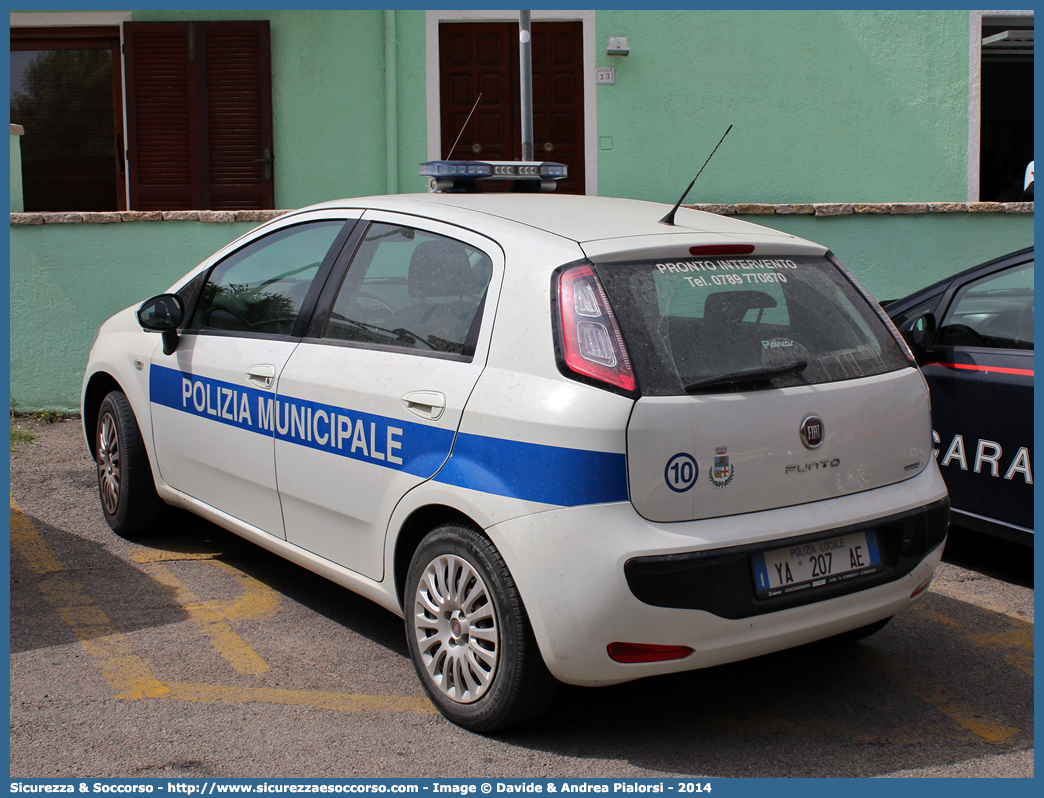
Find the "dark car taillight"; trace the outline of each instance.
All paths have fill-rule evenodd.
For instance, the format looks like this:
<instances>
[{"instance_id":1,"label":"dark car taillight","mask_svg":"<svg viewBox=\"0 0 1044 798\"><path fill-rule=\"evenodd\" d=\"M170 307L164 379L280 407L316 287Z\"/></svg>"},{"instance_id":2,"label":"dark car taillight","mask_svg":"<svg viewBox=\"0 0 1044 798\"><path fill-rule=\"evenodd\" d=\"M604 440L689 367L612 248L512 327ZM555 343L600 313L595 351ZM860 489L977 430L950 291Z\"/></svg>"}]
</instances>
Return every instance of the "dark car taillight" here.
<instances>
[{"instance_id":1,"label":"dark car taillight","mask_svg":"<svg viewBox=\"0 0 1044 798\"><path fill-rule=\"evenodd\" d=\"M566 372L608 385L625 393L635 393L637 384L623 338L602 285L590 264L581 264L563 270L557 274L558 336L560 364Z\"/></svg>"}]
</instances>

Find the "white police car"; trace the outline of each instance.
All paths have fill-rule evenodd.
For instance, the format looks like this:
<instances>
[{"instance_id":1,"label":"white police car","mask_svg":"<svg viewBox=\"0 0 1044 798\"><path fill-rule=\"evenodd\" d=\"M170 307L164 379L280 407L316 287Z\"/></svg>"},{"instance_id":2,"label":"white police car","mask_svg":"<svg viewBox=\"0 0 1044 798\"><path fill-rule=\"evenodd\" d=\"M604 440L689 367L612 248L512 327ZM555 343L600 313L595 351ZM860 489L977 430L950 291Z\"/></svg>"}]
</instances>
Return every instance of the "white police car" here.
<instances>
[{"instance_id":1,"label":"white police car","mask_svg":"<svg viewBox=\"0 0 1044 798\"><path fill-rule=\"evenodd\" d=\"M546 707L556 682L602 685L734 661L837 635L860 637L878 629L926 590L942 554L949 512L946 492L933 453L926 383L888 318L823 246L736 220L681 208L673 226L660 223L664 205L619 199L518 193L389 196L324 203L264 224L218 252L161 295L115 315L99 330L84 378L81 407L106 519L120 535L146 534L168 504L185 508L405 616L409 649L424 689L448 719L474 730L492 730L525 720Z\"/></svg>"}]
</instances>

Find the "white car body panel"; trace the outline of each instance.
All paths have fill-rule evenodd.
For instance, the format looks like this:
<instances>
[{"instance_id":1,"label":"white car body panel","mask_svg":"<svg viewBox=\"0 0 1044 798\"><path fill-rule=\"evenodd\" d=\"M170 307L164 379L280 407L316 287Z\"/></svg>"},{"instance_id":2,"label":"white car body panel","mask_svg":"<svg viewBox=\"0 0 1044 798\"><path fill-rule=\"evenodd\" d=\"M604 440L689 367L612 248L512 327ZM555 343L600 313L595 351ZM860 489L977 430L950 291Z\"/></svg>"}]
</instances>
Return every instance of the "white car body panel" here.
<instances>
[{"instance_id":1,"label":"white car body panel","mask_svg":"<svg viewBox=\"0 0 1044 798\"><path fill-rule=\"evenodd\" d=\"M643 517L658 522L682 521L761 511L871 489L906 479L926 468L932 458L922 445L930 424L930 409L919 371L912 369L855 380L774 390L689 396L643 397L636 402L628 428L628 461L632 502ZM681 491L672 488L663 471L677 452L693 452L696 464L693 485ZM813 414L821 418L826 432L824 441L816 450L803 447L797 433L803 419ZM714 480L713 465L717 450L724 459L729 473Z\"/></svg>"},{"instance_id":2,"label":"white car body panel","mask_svg":"<svg viewBox=\"0 0 1044 798\"><path fill-rule=\"evenodd\" d=\"M546 662L555 677L565 682L590 686L611 684L645 676L712 666L737 659L733 646L746 658L795 646L889 617L912 604L911 593L928 581L942 555L939 548L911 573L886 585L808 605L735 620L717 617L707 612L650 606L634 598L623 575L625 561L642 555L682 553L767 542L787 536L813 533L850 523L871 520L887 512L899 513L920 507L946 494L938 469L932 467L913 479L880 489L793 507L686 523L656 524L642 519L628 502L557 510L519 517L486 530L505 558L523 595L539 598L526 604ZM615 641L692 646L695 652L684 660L624 665L610 660L605 647Z\"/></svg>"},{"instance_id":3,"label":"white car body panel","mask_svg":"<svg viewBox=\"0 0 1044 798\"><path fill-rule=\"evenodd\" d=\"M204 503L220 507L238 519L261 528L278 537L285 537L276 482L271 425L279 407L273 404L277 377L297 345L294 341L246 339L230 336L196 336L186 336L171 357L156 349L150 369L150 384L155 462L165 484ZM246 370L263 365L270 367L273 377L271 388L264 390L250 383Z\"/></svg>"}]
</instances>

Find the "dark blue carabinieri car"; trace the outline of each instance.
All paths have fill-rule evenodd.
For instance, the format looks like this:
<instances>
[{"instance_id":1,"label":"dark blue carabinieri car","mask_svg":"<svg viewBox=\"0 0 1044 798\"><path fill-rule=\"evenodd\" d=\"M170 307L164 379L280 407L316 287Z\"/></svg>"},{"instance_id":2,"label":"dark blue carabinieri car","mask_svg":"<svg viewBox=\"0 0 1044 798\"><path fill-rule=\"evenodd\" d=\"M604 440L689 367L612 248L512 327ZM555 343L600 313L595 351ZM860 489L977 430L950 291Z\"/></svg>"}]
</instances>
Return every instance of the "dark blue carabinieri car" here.
<instances>
[{"instance_id":1,"label":"dark blue carabinieri car","mask_svg":"<svg viewBox=\"0 0 1044 798\"><path fill-rule=\"evenodd\" d=\"M978 265L884 306L909 343L929 385L932 404L933 437L940 466L950 492L952 524L1033 546L1033 537L1034 249L1030 247Z\"/></svg>"}]
</instances>

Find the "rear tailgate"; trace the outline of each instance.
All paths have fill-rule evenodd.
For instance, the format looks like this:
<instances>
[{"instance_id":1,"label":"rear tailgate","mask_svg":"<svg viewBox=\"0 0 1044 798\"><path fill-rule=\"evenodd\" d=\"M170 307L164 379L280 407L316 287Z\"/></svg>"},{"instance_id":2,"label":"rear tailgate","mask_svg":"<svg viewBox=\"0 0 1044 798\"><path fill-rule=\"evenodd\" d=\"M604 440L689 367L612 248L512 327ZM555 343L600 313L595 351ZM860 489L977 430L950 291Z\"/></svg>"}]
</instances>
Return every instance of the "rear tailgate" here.
<instances>
[{"instance_id":1,"label":"rear tailgate","mask_svg":"<svg viewBox=\"0 0 1044 798\"><path fill-rule=\"evenodd\" d=\"M921 377L913 368L887 374L836 383L713 395L644 397L635 404L628 427L628 472L631 500L638 512L649 520L663 522L711 518L811 502L890 484L917 474L928 463L929 406ZM803 442L801 431L807 420L809 427L820 424L821 444L812 450Z\"/></svg>"},{"instance_id":2,"label":"rear tailgate","mask_svg":"<svg viewBox=\"0 0 1044 798\"><path fill-rule=\"evenodd\" d=\"M824 254L787 252L763 243L747 254L667 257L599 263L594 267L617 316L642 397L635 403L628 429L628 469L631 500L640 514L653 521L682 521L751 512L814 501L888 484L916 475L927 465L930 449L930 412L925 385L871 305Z\"/></svg>"}]
</instances>

